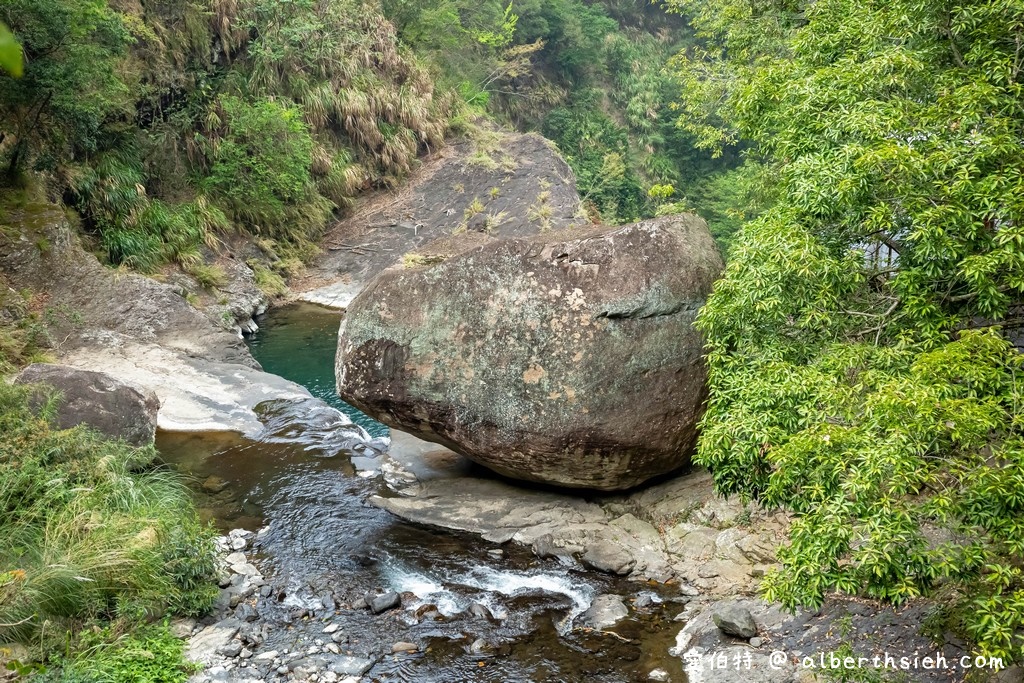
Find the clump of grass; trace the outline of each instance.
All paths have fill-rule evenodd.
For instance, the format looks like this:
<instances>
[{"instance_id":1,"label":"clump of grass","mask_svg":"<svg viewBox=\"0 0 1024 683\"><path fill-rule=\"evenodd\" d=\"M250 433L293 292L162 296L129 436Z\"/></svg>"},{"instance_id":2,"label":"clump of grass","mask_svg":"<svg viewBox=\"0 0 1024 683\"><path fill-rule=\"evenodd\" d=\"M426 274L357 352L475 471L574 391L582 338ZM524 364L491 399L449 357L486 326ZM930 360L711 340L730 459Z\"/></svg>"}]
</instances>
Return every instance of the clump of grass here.
<instances>
[{"instance_id":1,"label":"clump of grass","mask_svg":"<svg viewBox=\"0 0 1024 683\"><path fill-rule=\"evenodd\" d=\"M534 204L528 207L527 214L528 220L539 223L541 231L545 232L550 229L553 212L549 203L551 194L549 190L542 190L537 196Z\"/></svg>"},{"instance_id":2,"label":"clump of grass","mask_svg":"<svg viewBox=\"0 0 1024 683\"><path fill-rule=\"evenodd\" d=\"M485 229L488 232L496 228L506 221L508 217L508 212L504 211L499 211L501 212L493 213L489 212L486 216Z\"/></svg>"},{"instance_id":3,"label":"clump of grass","mask_svg":"<svg viewBox=\"0 0 1024 683\"><path fill-rule=\"evenodd\" d=\"M198 263L187 268L187 273L195 279L199 285L206 289L216 289L224 286L227 281L227 277L223 269L215 264L210 264Z\"/></svg>"},{"instance_id":4,"label":"clump of grass","mask_svg":"<svg viewBox=\"0 0 1024 683\"><path fill-rule=\"evenodd\" d=\"M257 287L269 298L274 298L282 296L288 292L288 288L282 276L258 260L252 260L247 263L252 268Z\"/></svg>"},{"instance_id":5,"label":"clump of grass","mask_svg":"<svg viewBox=\"0 0 1024 683\"><path fill-rule=\"evenodd\" d=\"M28 388L0 383L0 642L20 642L32 647L41 660L68 646L64 634L113 620L131 625L169 614L197 616L208 610L215 596L215 553L210 529L201 525L178 474L152 466L156 453L152 447L137 448L107 439L83 427L58 431L46 419L54 404L52 397L38 416L27 406Z\"/></svg>"},{"instance_id":6,"label":"clump of grass","mask_svg":"<svg viewBox=\"0 0 1024 683\"><path fill-rule=\"evenodd\" d=\"M467 220L485 211L485 206L479 197L474 197L471 203L467 205L464 211L464 218Z\"/></svg>"},{"instance_id":7,"label":"clump of grass","mask_svg":"<svg viewBox=\"0 0 1024 683\"><path fill-rule=\"evenodd\" d=\"M446 257L442 255L426 255L414 253L408 253L402 256L402 263L404 268L411 268L424 265L433 265L444 261Z\"/></svg>"}]
</instances>

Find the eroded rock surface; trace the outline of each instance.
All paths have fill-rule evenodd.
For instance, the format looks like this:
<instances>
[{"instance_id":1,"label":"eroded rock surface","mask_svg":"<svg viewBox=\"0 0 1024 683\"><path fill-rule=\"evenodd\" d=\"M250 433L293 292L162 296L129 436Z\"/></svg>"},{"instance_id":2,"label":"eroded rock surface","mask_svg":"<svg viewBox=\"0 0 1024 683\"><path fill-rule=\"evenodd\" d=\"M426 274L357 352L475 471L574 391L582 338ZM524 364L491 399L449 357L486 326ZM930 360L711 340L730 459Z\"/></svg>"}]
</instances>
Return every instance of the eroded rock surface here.
<instances>
[{"instance_id":1,"label":"eroded rock surface","mask_svg":"<svg viewBox=\"0 0 1024 683\"><path fill-rule=\"evenodd\" d=\"M744 506L736 497L725 499L715 496L710 474L699 470L630 494L605 494L585 498L561 492L530 489L467 471L465 459L436 445L426 463L415 438L393 430L394 445L381 467L395 473L388 481L396 496L372 496L368 502L415 523L475 534L492 543L515 542L532 548L538 556L585 564L605 572L623 574L636 579L678 582L682 596L738 594L752 591L764 572L775 564L775 550L783 541L788 522L784 515Z\"/></svg>"},{"instance_id":2,"label":"eroded rock surface","mask_svg":"<svg viewBox=\"0 0 1024 683\"><path fill-rule=\"evenodd\" d=\"M451 255L429 265L390 268L376 277L350 305L340 331L336 374L341 397L381 421L444 445L502 474L519 479L571 487L611 490L628 488L687 464L706 395L702 337L692 324L722 267L719 252L702 218L682 214L621 227L564 232L552 238L456 241L445 246Z\"/></svg>"},{"instance_id":3,"label":"eroded rock surface","mask_svg":"<svg viewBox=\"0 0 1024 683\"><path fill-rule=\"evenodd\" d=\"M0 216L0 278L6 283L1 301L4 317L15 318L22 307L31 307L45 324L44 341L63 363L81 369L105 372L123 381L155 392L162 405L156 421L161 429L184 431L235 431L253 435L264 429L254 409L258 403L273 399L306 399L311 394L299 385L262 372L237 333L220 326L186 302L182 289L144 276L105 268L83 246L58 206L40 203L25 205ZM19 303L17 291L32 291L32 301Z\"/></svg>"}]
</instances>

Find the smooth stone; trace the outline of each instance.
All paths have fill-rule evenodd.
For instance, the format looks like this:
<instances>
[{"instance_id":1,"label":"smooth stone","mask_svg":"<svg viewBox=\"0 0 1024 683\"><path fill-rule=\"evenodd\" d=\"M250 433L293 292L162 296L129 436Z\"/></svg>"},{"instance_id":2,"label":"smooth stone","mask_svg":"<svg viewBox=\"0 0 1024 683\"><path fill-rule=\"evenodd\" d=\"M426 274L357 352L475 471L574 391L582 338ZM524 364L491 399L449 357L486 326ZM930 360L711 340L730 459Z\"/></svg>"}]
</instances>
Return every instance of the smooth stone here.
<instances>
[{"instance_id":1,"label":"smooth stone","mask_svg":"<svg viewBox=\"0 0 1024 683\"><path fill-rule=\"evenodd\" d=\"M238 640L234 640L218 648L216 652L224 657L233 658L239 656L242 650L242 645Z\"/></svg>"},{"instance_id":2,"label":"smooth stone","mask_svg":"<svg viewBox=\"0 0 1024 683\"><path fill-rule=\"evenodd\" d=\"M371 611L375 614L379 614L386 611L401 606L401 599L398 593L392 592L382 594L378 595L370 599L368 603Z\"/></svg>"},{"instance_id":3,"label":"smooth stone","mask_svg":"<svg viewBox=\"0 0 1024 683\"><path fill-rule=\"evenodd\" d=\"M609 594L596 597L587 611L583 614L583 622L592 628L600 630L612 627L628 615L628 610L622 599L622 596Z\"/></svg>"},{"instance_id":4,"label":"smooth stone","mask_svg":"<svg viewBox=\"0 0 1024 683\"><path fill-rule=\"evenodd\" d=\"M412 653L418 651L418 647L416 644L402 641L392 644L392 653Z\"/></svg>"},{"instance_id":5,"label":"smooth stone","mask_svg":"<svg viewBox=\"0 0 1024 683\"><path fill-rule=\"evenodd\" d=\"M231 642L241 627L241 622L233 618L228 618L207 627L191 637L185 654L187 659L203 664L210 664L214 661L217 650Z\"/></svg>"},{"instance_id":6,"label":"smooth stone","mask_svg":"<svg viewBox=\"0 0 1024 683\"><path fill-rule=\"evenodd\" d=\"M244 553L240 552L231 552L225 559L225 561L228 565L243 564L247 563L247 559Z\"/></svg>"},{"instance_id":7,"label":"smooth stone","mask_svg":"<svg viewBox=\"0 0 1024 683\"><path fill-rule=\"evenodd\" d=\"M477 602L475 602L470 605L466 611L473 617L490 620L494 618L493 614L487 606Z\"/></svg>"},{"instance_id":8,"label":"smooth stone","mask_svg":"<svg viewBox=\"0 0 1024 683\"><path fill-rule=\"evenodd\" d=\"M373 660L365 658L350 656L341 656L330 663L329 667L332 672L344 676L361 676L367 672L374 664Z\"/></svg>"},{"instance_id":9,"label":"smooth stone","mask_svg":"<svg viewBox=\"0 0 1024 683\"><path fill-rule=\"evenodd\" d=\"M581 559L585 565L597 570L619 575L628 575L636 563L635 558L621 546L606 540L601 540L587 547Z\"/></svg>"}]
</instances>

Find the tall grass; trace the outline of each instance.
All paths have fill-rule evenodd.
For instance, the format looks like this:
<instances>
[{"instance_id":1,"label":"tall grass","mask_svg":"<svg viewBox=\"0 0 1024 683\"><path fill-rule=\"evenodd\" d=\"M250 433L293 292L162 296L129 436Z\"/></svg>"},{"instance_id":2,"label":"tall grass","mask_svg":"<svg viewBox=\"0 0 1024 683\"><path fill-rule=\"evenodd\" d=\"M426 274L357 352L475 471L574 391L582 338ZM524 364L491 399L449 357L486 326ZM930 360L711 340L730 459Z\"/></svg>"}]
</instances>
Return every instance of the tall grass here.
<instances>
[{"instance_id":1,"label":"tall grass","mask_svg":"<svg viewBox=\"0 0 1024 683\"><path fill-rule=\"evenodd\" d=\"M174 472L153 468L153 447L136 448L104 438L84 428L59 430L27 407L27 390L0 381L0 642L17 641L33 646L41 658L66 644L66 635L91 622L135 623L169 614L199 615L209 608L215 595L212 532L199 523L186 490Z\"/></svg>"}]
</instances>

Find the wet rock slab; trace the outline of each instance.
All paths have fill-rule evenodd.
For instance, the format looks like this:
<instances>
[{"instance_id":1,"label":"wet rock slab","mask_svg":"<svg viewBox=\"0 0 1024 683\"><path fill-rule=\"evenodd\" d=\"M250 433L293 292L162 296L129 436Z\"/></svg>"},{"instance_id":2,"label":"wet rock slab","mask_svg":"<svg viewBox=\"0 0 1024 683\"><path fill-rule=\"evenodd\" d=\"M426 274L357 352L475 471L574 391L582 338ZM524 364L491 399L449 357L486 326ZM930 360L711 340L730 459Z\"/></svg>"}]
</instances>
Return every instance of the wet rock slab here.
<instances>
[{"instance_id":1,"label":"wet rock slab","mask_svg":"<svg viewBox=\"0 0 1024 683\"><path fill-rule=\"evenodd\" d=\"M372 496L367 501L411 522L475 534L487 542L497 544L512 542L531 547L536 555L577 562L603 572L659 581L675 578L696 589L713 594L751 590L765 570L774 563L774 549L783 539L786 517L743 508L739 501L716 498L710 475L700 470L631 494L581 496L577 494L530 489L494 478L469 475L457 455L447 461L433 450L433 459L443 465L431 468L416 460L415 438L404 435L398 440L406 445L391 466L411 476L394 480L395 496Z\"/></svg>"}]
</instances>

